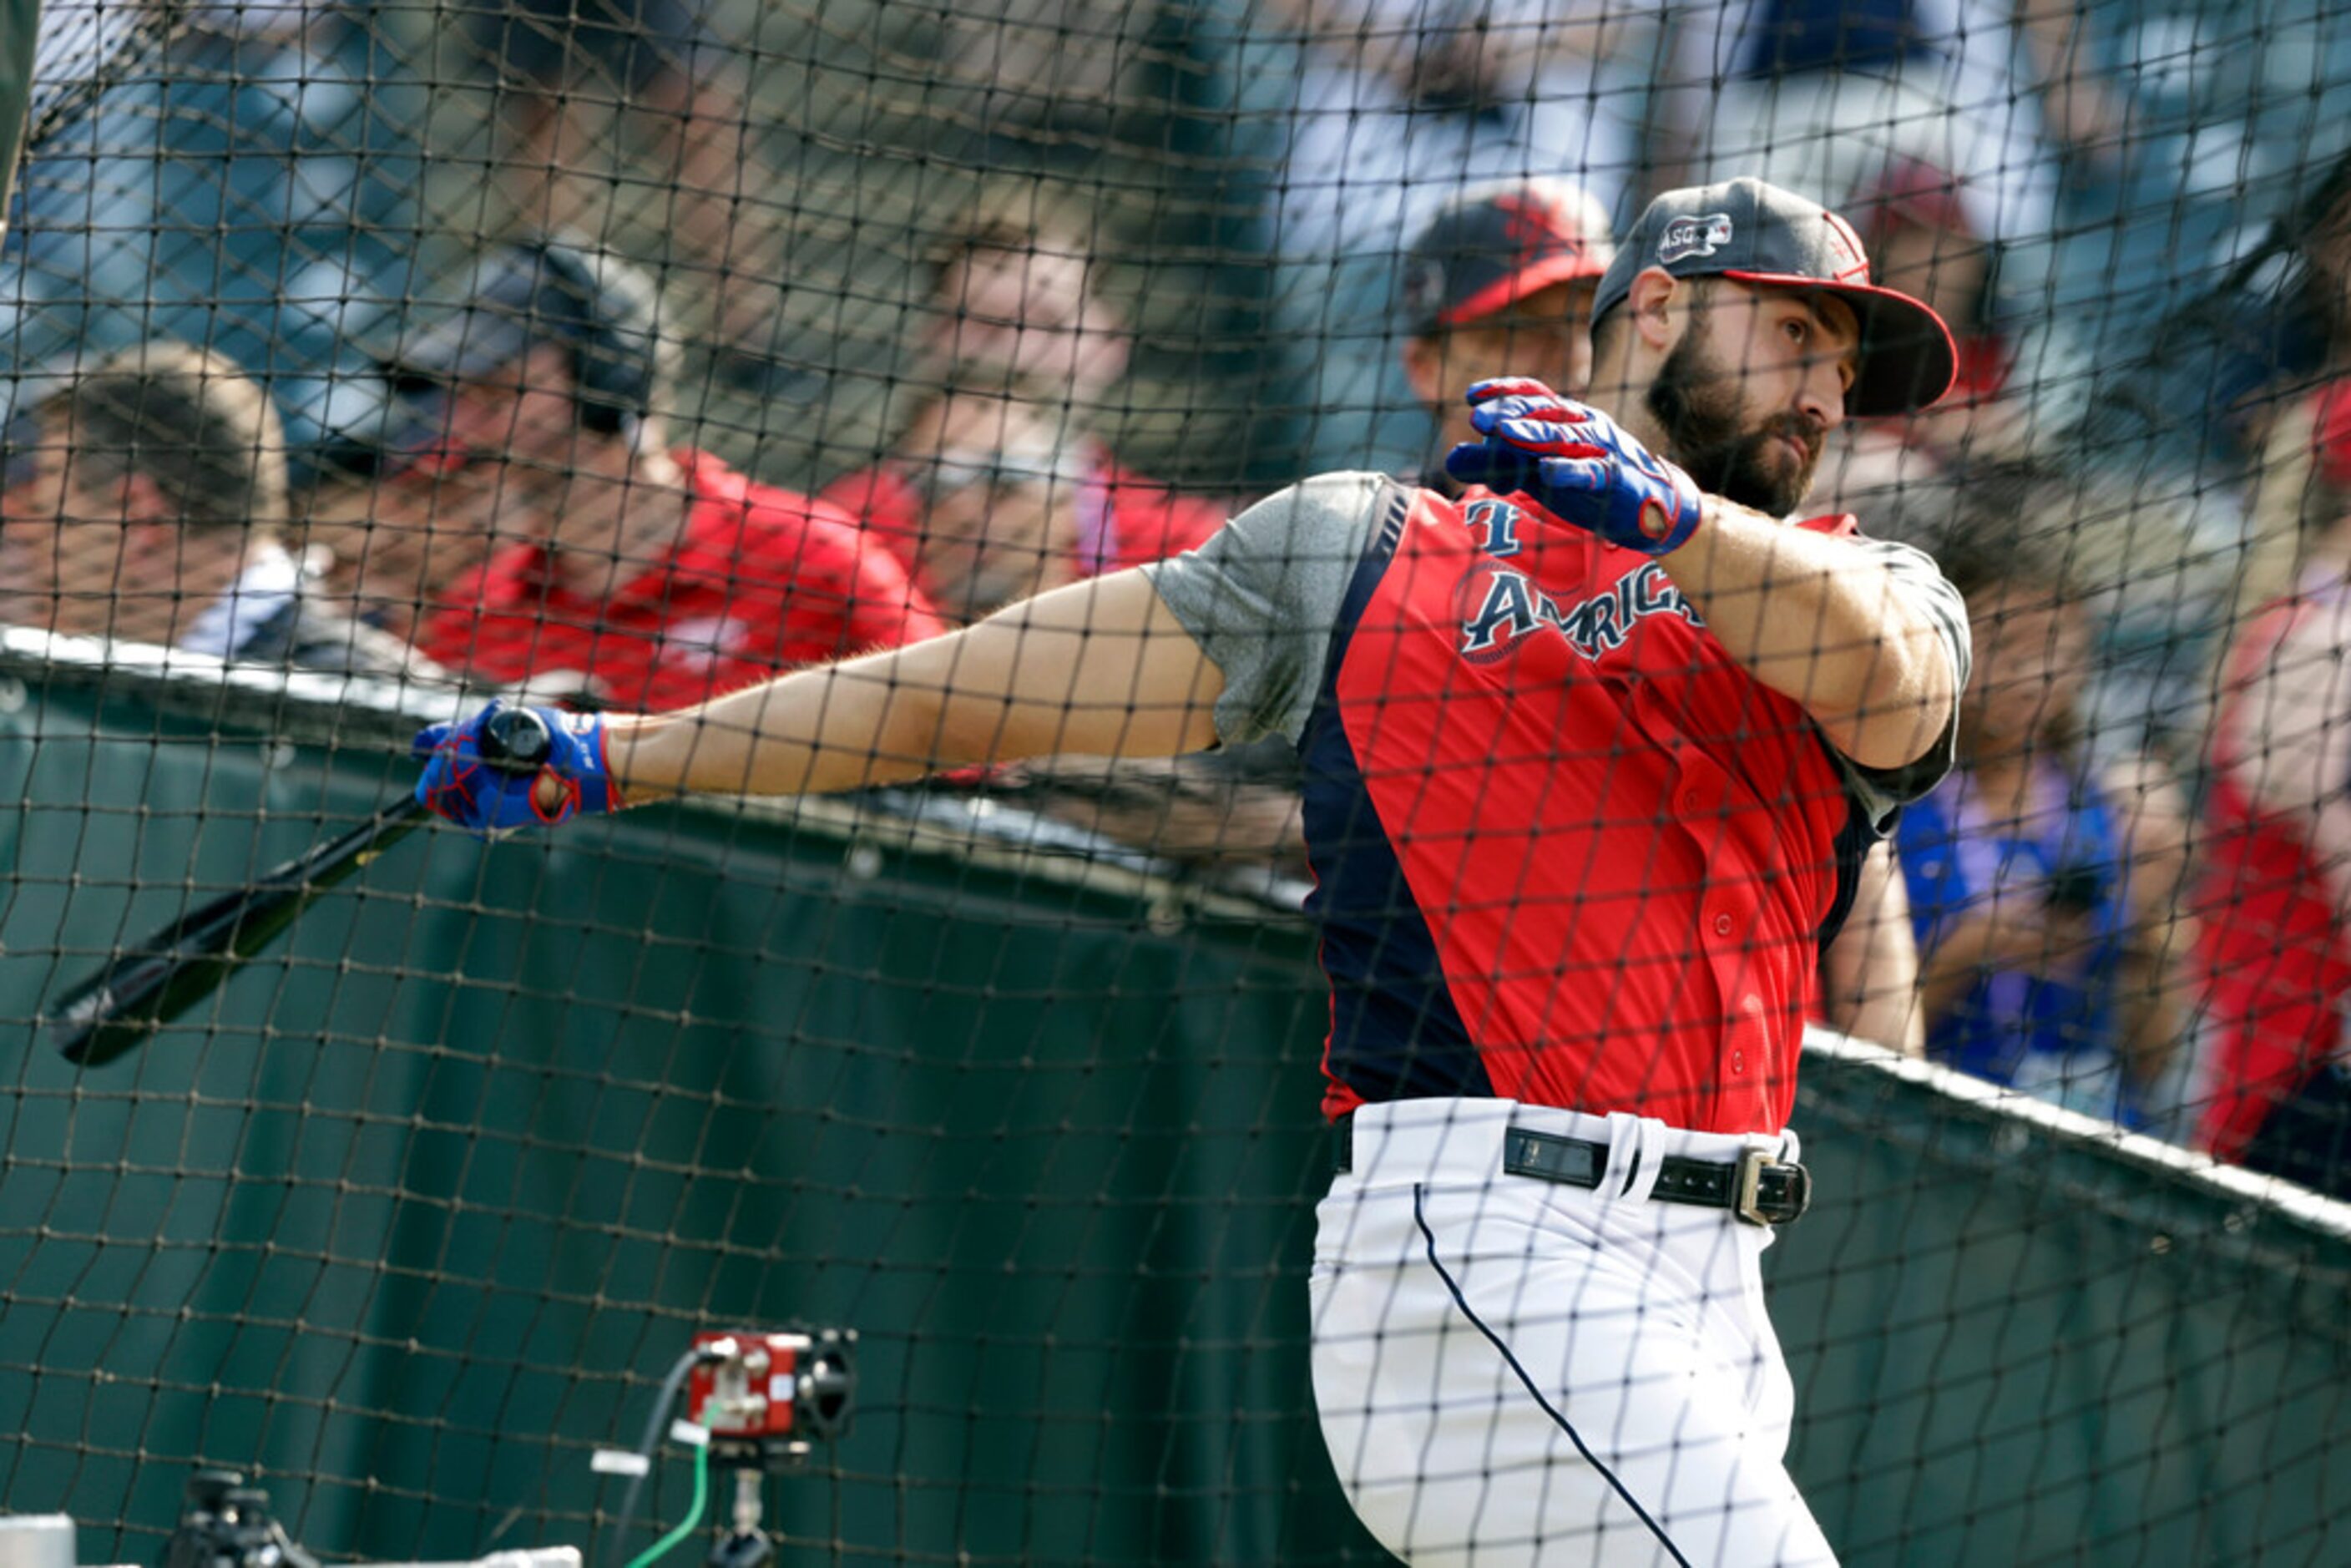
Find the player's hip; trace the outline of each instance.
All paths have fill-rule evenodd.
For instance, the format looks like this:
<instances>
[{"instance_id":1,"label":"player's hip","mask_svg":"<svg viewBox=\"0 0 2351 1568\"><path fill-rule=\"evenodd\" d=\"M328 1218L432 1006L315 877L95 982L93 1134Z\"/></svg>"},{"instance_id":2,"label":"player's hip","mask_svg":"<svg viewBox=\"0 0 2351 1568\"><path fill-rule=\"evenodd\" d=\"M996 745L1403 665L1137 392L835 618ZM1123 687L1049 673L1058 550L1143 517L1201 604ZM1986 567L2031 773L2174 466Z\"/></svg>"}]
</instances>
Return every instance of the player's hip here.
<instances>
[{"instance_id":1,"label":"player's hip","mask_svg":"<svg viewBox=\"0 0 2351 1568\"><path fill-rule=\"evenodd\" d=\"M1804 1521L1780 1465L1793 1414L1793 1391L1763 1306L1757 1261L1769 1232L1723 1210L1659 1202L1647 1190L1660 1162L1732 1154L1740 1139L1486 1101L1418 1101L1357 1113L1347 1163L1319 1208L1316 1261L1310 1286L1315 1389L1327 1443L1359 1511L1408 1561L1614 1561L1646 1562L1653 1538L1625 1499L1636 1498L1698 1563L1736 1561L1694 1544L1740 1535L1751 1517ZM1514 1172L1529 1136L1606 1144L1599 1182L1585 1186ZM1510 1498L1543 1500L1512 1513Z\"/></svg>"},{"instance_id":2,"label":"player's hip","mask_svg":"<svg viewBox=\"0 0 2351 1568\"><path fill-rule=\"evenodd\" d=\"M1604 1239L1635 1241L1684 1235L1710 1237L1730 1224L1759 1254L1774 1227L1799 1219L1810 1203L1810 1184L1792 1130L1771 1134L1698 1131L1622 1112L1601 1115L1489 1097L1424 1097L1361 1106L1332 1126L1333 1195L1415 1187L1435 1190L1491 1187L1526 1203L1555 1208L1570 1224L1593 1228Z\"/></svg>"},{"instance_id":3,"label":"player's hip","mask_svg":"<svg viewBox=\"0 0 2351 1568\"><path fill-rule=\"evenodd\" d=\"M1467 1271L1544 1272L1557 1308L1590 1313L1654 1311L1668 1296L1690 1303L1689 1312L1760 1312L1760 1259L1772 1228L1740 1214L1740 1206L1785 1221L1809 1197L1793 1134L1771 1141L1691 1131L1627 1115L1598 1116L1490 1099L1422 1099L1364 1107L1334 1129L1334 1172L1330 1192L1318 1208L1316 1274L1420 1269L1433 1251Z\"/></svg>"}]
</instances>

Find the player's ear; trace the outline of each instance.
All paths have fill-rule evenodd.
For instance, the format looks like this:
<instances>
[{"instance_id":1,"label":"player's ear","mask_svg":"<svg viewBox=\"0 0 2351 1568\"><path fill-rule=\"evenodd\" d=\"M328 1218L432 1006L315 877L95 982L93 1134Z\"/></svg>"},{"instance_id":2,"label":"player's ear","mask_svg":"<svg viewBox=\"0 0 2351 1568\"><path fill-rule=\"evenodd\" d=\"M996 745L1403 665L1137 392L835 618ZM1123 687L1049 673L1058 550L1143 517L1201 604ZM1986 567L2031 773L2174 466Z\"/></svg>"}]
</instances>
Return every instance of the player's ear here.
<instances>
[{"instance_id":1,"label":"player's ear","mask_svg":"<svg viewBox=\"0 0 2351 1568\"><path fill-rule=\"evenodd\" d=\"M1661 352L1670 349L1679 329L1677 308L1688 304L1682 282L1662 268L1651 267L1635 275L1625 306L1634 329L1650 348Z\"/></svg>"}]
</instances>

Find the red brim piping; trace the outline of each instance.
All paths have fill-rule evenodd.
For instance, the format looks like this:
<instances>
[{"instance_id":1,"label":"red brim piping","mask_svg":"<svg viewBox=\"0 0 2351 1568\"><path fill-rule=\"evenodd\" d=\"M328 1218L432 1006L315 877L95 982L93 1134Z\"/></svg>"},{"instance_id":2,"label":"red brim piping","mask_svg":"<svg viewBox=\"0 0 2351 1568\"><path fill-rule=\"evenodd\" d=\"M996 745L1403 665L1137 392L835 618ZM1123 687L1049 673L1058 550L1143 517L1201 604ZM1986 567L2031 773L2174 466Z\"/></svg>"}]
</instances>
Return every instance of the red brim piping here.
<instances>
[{"instance_id":1,"label":"red brim piping","mask_svg":"<svg viewBox=\"0 0 2351 1568\"><path fill-rule=\"evenodd\" d=\"M1594 264L1589 250L1556 255L1507 276L1439 312L1436 321L1440 328L1460 327L1510 306L1541 289L1562 283L1603 277L1606 266Z\"/></svg>"}]
</instances>

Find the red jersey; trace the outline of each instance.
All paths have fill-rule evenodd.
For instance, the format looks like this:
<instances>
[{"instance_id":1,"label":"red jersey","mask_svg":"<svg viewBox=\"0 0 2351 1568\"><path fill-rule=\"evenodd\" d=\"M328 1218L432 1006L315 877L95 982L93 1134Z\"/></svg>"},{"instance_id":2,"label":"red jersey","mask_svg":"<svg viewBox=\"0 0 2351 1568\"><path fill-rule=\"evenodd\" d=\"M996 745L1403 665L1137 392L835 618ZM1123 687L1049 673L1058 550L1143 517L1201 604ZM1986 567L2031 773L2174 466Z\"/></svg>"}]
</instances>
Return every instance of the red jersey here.
<instances>
[{"instance_id":1,"label":"red jersey","mask_svg":"<svg viewBox=\"0 0 2351 1568\"><path fill-rule=\"evenodd\" d=\"M851 518L828 505L747 479L705 453L677 452L692 499L685 528L669 553L599 600L575 593L552 577L545 549L523 544L498 551L429 617L419 643L432 658L489 680L512 683L569 672L583 675L601 701L635 711L661 711L687 706L792 668L939 634L946 630L893 555L863 538Z\"/></svg>"},{"instance_id":2,"label":"red jersey","mask_svg":"<svg viewBox=\"0 0 2351 1568\"><path fill-rule=\"evenodd\" d=\"M1838 758L1799 705L1759 684L1732 660L1656 559L1613 547L1523 501L1473 489L1460 499L1348 475L1314 481L1259 504L1204 550L1155 570L1154 585L1228 677L1216 716L1228 741L1273 728L1298 739L1323 966L1333 988L1325 1112L1412 1096L1493 1096L1601 1114L1622 1111L1712 1133L1777 1133L1787 1121L1819 944L1842 917L1866 843L1949 765L1950 739L1899 775L1873 774ZM1805 523L1884 559L1897 591L1924 596L1965 680L1965 608L1920 552L1858 538L1848 517Z\"/></svg>"},{"instance_id":3,"label":"red jersey","mask_svg":"<svg viewBox=\"0 0 2351 1568\"><path fill-rule=\"evenodd\" d=\"M1097 453L1077 495L1078 526L1071 554L1076 577L1086 578L1159 560L1198 546L1222 528L1230 514L1217 503L1180 495L1168 486L1120 467L1106 453ZM910 576L917 573L924 510L919 494L894 465L883 465L845 476L822 490L819 497L852 515L892 550Z\"/></svg>"},{"instance_id":4,"label":"red jersey","mask_svg":"<svg viewBox=\"0 0 2351 1568\"><path fill-rule=\"evenodd\" d=\"M2302 824L2254 802L2237 776L2241 708L2254 674L2279 656L2281 644L2304 616L2325 612L2323 601L2304 596L2267 606L2251 623L2228 659L2228 683L2215 727L2214 779L2209 797L2210 834L2203 846L2205 871L2198 898L2202 957L2215 1040L2216 1076L2197 1132L2198 1144L2220 1158L2238 1159L2277 1103L2292 1098L2342 1044L2344 998L2351 996L2351 944L2336 927L2327 883Z\"/></svg>"}]
</instances>

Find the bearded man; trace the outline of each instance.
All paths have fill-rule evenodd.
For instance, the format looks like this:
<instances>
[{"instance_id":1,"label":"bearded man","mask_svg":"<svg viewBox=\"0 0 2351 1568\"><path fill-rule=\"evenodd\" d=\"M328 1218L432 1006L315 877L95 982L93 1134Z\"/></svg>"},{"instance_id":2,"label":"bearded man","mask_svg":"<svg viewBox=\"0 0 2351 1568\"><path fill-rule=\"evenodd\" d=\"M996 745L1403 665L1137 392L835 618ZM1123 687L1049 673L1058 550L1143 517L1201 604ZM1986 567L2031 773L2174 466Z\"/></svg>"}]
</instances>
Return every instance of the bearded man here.
<instances>
[{"instance_id":1,"label":"bearded man","mask_svg":"<svg viewBox=\"0 0 2351 1568\"><path fill-rule=\"evenodd\" d=\"M1949 769L1970 657L1966 609L1925 554L1862 537L1849 516L1789 522L1836 423L1933 402L1955 373L1950 337L1926 305L1867 283L1867 258L1844 220L1794 193L1743 179L1655 201L1600 280L1589 402L1520 380L1472 386L1474 441L1447 455L1460 497L1364 473L1319 476L1248 509L1195 551L1040 593L945 637L793 675L673 715L626 718L549 715L559 755L537 778L509 778L478 763L486 713L422 734L419 798L449 819L491 832L683 792L818 793L1036 755L1165 756L1279 733L1298 747L1332 1021L1324 1059L1333 1167L1310 1280L1315 1397L1337 1475L1372 1532L1407 1563L1825 1565L1834 1554L1783 1466L1795 1396L1762 1301L1760 1255L1811 1192L1789 1122L1818 947L1848 909L1863 850Z\"/></svg>"}]
</instances>

